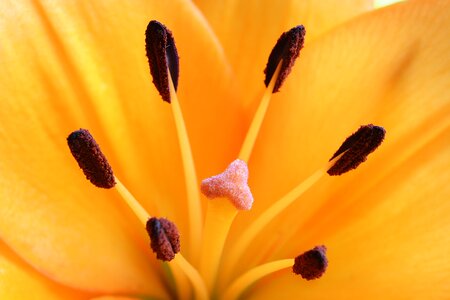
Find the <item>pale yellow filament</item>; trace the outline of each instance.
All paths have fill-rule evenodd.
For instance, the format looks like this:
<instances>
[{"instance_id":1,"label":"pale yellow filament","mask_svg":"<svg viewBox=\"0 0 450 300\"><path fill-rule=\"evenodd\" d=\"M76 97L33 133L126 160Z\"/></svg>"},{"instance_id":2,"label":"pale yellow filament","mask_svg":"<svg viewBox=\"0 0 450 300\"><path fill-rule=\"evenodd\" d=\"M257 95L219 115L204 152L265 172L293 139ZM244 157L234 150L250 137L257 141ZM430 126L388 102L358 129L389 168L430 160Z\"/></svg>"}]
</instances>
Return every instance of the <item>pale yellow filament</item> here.
<instances>
[{"instance_id":1,"label":"pale yellow filament","mask_svg":"<svg viewBox=\"0 0 450 300\"><path fill-rule=\"evenodd\" d=\"M256 267L248 271L235 280L229 287L225 292L223 298L225 300L233 300L238 299L242 292L247 288L263 277L275 272L294 266L294 259L284 259L281 260L270 262Z\"/></svg>"},{"instance_id":2,"label":"pale yellow filament","mask_svg":"<svg viewBox=\"0 0 450 300\"><path fill-rule=\"evenodd\" d=\"M270 81L268 86L265 91L257 109L254 116L251 124L248 130L244 141L238 156L242 161L248 162L260 129L270 102L271 97L273 93L273 89L281 68L282 61L281 59Z\"/></svg>"},{"instance_id":3,"label":"pale yellow filament","mask_svg":"<svg viewBox=\"0 0 450 300\"><path fill-rule=\"evenodd\" d=\"M116 176L115 178L116 183L115 187L118 192L126 203L131 209L138 218L145 228L145 226L148 220L151 216L136 199L122 183Z\"/></svg>"},{"instance_id":4,"label":"pale yellow filament","mask_svg":"<svg viewBox=\"0 0 450 300\"><path fill-rule=\"evenodd\" d=\"M200 272L206 282L209 292L213 291L218 269L220 264L222 253L227 236L232 223L238 211L230 201L228 198L218 198L209 200L204 229L204 233L201 251Z\"/></svg>"},{"instance_id":5,"label":"pale yellow filament","mask_svg":"<svg viewBox=\"0 0 450 300\"><path fill-rule=\"evenodd\" d=\"M180 147L184 171L187 197L189 222L190 226L190 254L192 258L198 252L198 247L201 241L202 221L202 215L199 188L195 167L188 136L181 109L171 76L170 75L170 71L168 71L169 77L169 86L172 111L177 131Z\"/></svg>"}]
</instances>

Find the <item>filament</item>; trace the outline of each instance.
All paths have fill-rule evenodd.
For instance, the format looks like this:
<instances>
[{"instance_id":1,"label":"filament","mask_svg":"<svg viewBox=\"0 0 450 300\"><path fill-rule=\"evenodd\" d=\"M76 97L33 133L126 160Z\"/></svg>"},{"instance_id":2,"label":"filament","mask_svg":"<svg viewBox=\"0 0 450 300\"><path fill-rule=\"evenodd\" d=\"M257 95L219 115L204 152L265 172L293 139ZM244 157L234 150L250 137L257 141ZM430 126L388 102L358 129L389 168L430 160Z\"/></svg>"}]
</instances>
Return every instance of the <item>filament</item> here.
<instances>
[{"instance_id":1,"label":"filament","mask_svg":"<svg viewBox=\"0 0 450 300\"><path fill-rule=\"evenodd\" d=\"M254 221L250 225L242 234L238 240L233 246L230 251L229 260L227 266L231 271L241 256L248 247L257 234L261 232L264 227L280 213L303 194L318 181L326 172L327 168L321 168L297 186L267 209Z\"/></svg>"},{"instance_id":2,"label":"filament","mask_svg":"<svg viewBox=\"0 0 450 300\"><path fill-rule=\"evenodd\" d=\"M242 292L251 285L263 277L278 271L288 268L292 267L294 264L294 259L284 259L281 260L270 262L256 267L248 271L235 280L224 293L223 300L233 300L238 298Z\"/></svg>"},{"instance_id":3,"label":"filament","mask_svg":"<svg viewBox=\"0 0 450 300\"><path fill-rule=\"evenodd\" d=\"M258 107L256 111L240 151L238 158L247 162L248 162L261 127L263 121L273 93L273 89L277 80L281 67L283 60L280 60L277 67L275 72L270 81L270 82L265 91Z\"/></svg>"},{"instance_id":4,"label":"filament","mask_svg":"<svg viewBox=\"0 0 450 300\"><path fill-rule=\"evenodd\" d=\"M197 248L201 241L202 219L200 196L194 162L192 153L184 120L172 79L170 76L170 72L168 72L169 76L169 85L172 111L177 131L181 152L184 171L188 206L188 210L190 229L190 254L193 255L197 252Z\"/></svg>"},{"instance_id":5,"label":"filament","mask_svg":"<svg viewBox=\"0 0 450 300\"><path fill-rule=\"evenodd\" d=\"M118 192L126 203L131 209L138 218L140 222L144 225L145 228L147 221L151 216L144 208L129 191L116 176L115 178L116 184L115 186Z\"/></svg>"}]
</instances>

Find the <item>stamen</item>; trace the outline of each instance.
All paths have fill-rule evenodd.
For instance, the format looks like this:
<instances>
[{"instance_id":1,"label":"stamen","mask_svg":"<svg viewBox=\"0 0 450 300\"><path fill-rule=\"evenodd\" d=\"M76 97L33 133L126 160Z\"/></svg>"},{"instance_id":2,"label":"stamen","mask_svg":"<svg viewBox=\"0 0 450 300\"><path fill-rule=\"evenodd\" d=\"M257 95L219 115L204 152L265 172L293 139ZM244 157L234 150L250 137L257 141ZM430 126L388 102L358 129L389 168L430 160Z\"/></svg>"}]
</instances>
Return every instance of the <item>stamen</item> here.
<instances>
[{"instance_id":1,"label":"stamen","mask_svg":"<svg viewBox=\"0 0 450 300\"><path fill-rule=\"evenodd\" d=\"M269 207L244 230L239 239L234 245L229 254L225 272L226 276L229 276L231 271L239 260L242 255L256 236L261 232L263 228L279 214L297 199L311 187L320 180L325 173L326 167L318 170L288 193Z\"/></svg>"},{"instance_id":2,"label":"stamen","mask_svg":"<svg viewBox=\"0 0 450 300\"><path fill-rule=\"evenodd\" d=\"M121 182L117 177L115 179L117 183L116 185L116 189L126 203L131 209L143 225L146 229L148 220L152 218L150 214L144 208ZM186 280L186 275L184 270L177 265L170 265L170 270L174 276L175 284L177 288L178 299L186 299L185 295L189 294L190 288L189 284Z\"/></svg>"},{"instance_id":3,"label":"stamen","mask_svg":"<svg viewBox=\"0 0 450 300\"><path fill-rule=\"evenodd\" d=\"M223 300L233 300L238 299L241 294L249 287L257 281L266 276L278 271L288 268L292 267L294 263L294 259L284 259L281 260L270 262L256 267L248 271L236 279L227 289L224 294Z\"/></svg>"},{"instance_id":4,"label":"stamen","mask_svg":"<svg viewBox=\"0 0 450 300\"><path fill-rule=\"evenodd\" d=\"M305 29L302 25L300 25L282 34L277 42L270 55L268 61L266 68L263 72L266 74L264 83L267 87L258 107L255 113L255 115L249 128L240 152L238 157L244 161L248 162L261 126L271 99L271 94L278 92L283 83L291 71L292 68L296 59L299 55L304 43Z\"/></svg>"},{"instance_id":5,"label":"stamen","mask_svg":"<svg viewBox=\"0 0 450 300\"><path fill-rule=\"evenodd\" d=\"M71 133L67 139L68 145L73 156L84 173L87 179L93 184L98 187L108 189L114 187L116 183L114 177L112 169L110 165L92 135L85 129L81 129Z\"/></svg>"},{"instance_id":6,"label":"stamen","mask_svg":"<svg viewBox=\"0 0 450 300\"><path fill-rule=\"evenodd\" d=\"M197 270L179 253L180 249L179 233L174 223L164 218L149 218L146 224L146 229L151 241L150 245L152 249L157 255L158 259L169 262L171 268L177 281L177 287L179 284L183 292L187 290L181 277L179 271L181 270L191 283L197 295L198 299L207 300L207 290L205 284Z\"/></svg>"},{"instance_id":7,"label":"stamen","mask_svg":"<svg viewBox=\"0 0 450 300\"><path fill-rule=\"evenodd\" d=\"M229 230L238 210L249 210L253 202L253 198L250 190L247 184L248 176L248 168L246 163L241 160L234 160L227 168L224 172L216 176L211 177L202 181L201 190L206 196L212 200L208 202L208 206L204 229L204 235L201 252L200 272L206 281L209 291L213 290L224 246Z\"/></svg>"},{"instance_id":8,"label":"stamen","mask_svg":"<svg viewBox=\"0 0 450 300\"><path fill-rule=\"evenodd\" d=\"M276 76L277 80L273 89L273 93L277 93L291 71L295 61L304 45L304 40L306 32L303 25L299 25L282 34L278 40L269 57L267 65L264 73L266 74L265 81L267 87L272 78L279 63L282 61L281 70L279 76Z\"/></svg>"},{"instance_id":9,"label":"stamen","mask_svg":"<svg viewBox=\"0 0 450 300\"><path fill-rule=\"evenodd\" d=\"M237 299L246 289L257 281L266 276L273 273L287 268L292 267L294 273L302 276L303 279L310 280L320 278L326 270L328 263L326 256L326 247L322 245L323 246L318 246L298 256L294 259L284 259L271 262L258 266L248 271L235 280L224 293L224 300L232 300Z\"/></svg>"},{"instance_id":10,"label":"stamen","mask_svg":"<svg viewBox=\"0 0 450 300\"><path fill-rule=\"evenodd\" d=\"M153 251L157 254L157 258L163 261L171 261L180 250L179 232L177 228L174 223L164 218L157 218L153 217L148 220L146 224L146 229L150 237L151 241L151 247Z\"/></svg>"},{"instance_id":11,"label":"stamen","mask_svg":"<svg viewBox=\"0 0 450 300\"><path fill-rule=\"evenodd\" d=\"M342 154L342 155L327 172L330 175L340 175L358 167L363 162L367 159L367 156L371 153L383 142L386 132L384 128L370 124L368 125L362 126L354 133L346 139L330 160L330 161Z\"/></svg>"},{"instance_id":12,"label":"stamen","mask_svg":"<svg viewBox=\"0 0 450 300\"><path fill-rule=\"evenodd\" d=\"M165 102L171 103L171 95L169 89L169 71L172 78L175 90L177 89L179 72L179 59L177 50L174 39L170 30L169 30L162 24L157 21L151 20L148 25L145 33L146 39L146 51L151 73L153 78L153 82Z\"/></svg>"},{"instance_id":13,"label":"stamen","mask_svg":"<svg viewBox=\"0 0 450 300\"><path fill-rule=\"evenodd\" d=\"M293 268L293 272L298 275L307 280L311 280L319 278L324 274L328 265L328 261L326 255L326 247L322 245L323 246L317 246L310 250L300 255L295 258L295 262Z\"/></svg>"}]
</instances>

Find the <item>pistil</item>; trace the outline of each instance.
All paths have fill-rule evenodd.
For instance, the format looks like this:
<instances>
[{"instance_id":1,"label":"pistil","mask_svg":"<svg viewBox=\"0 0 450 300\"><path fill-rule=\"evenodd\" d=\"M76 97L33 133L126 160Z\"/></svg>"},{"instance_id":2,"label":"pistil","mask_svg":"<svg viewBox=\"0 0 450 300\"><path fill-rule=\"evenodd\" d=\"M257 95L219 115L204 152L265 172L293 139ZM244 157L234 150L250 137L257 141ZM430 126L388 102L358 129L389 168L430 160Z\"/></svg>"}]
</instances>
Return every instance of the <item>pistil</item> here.
<instances>
[{"instance_id":1,"label":"pistil","mask_svg":"<svg viewBox=\"0 0 450 300\"><path fill-rule=\"evenodd\" d=\"M224 245L230 228L235 217L240 210L249 210L253 202L253 197L247 184L248 176L248 171L247 164L241 160L234 160L223 173L209 178L202 181L201 190L209 199L204 229L204 233L201 251L200 272L205 280L209 291L213 293L218 270L220 265Z\"/></svg>"}]
</instances>

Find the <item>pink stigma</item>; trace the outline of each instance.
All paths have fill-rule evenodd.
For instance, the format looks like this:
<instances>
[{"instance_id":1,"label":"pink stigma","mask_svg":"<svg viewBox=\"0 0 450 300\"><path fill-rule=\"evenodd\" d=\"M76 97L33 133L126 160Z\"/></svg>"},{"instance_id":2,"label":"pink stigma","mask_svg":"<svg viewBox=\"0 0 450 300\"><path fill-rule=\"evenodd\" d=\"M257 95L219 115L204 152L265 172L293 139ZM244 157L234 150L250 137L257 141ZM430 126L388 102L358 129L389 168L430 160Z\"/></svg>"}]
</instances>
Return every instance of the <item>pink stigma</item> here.
<instances>
[{"instance_id":1,"label":"pink stigma","mask_svg":"<svg viewBox=\"0 0 450 300\"><path fill-rule=\"evenodd\" d=\"M244 161L237 159L231 163L223 173L203 180L201 184L201 190L204 195L210 199L221 197L225 197L229 199L238 210L250 210L253 203L253 197L247 183L248 179L248 169L247 165Z\"/></svg>"}]
</instances>

